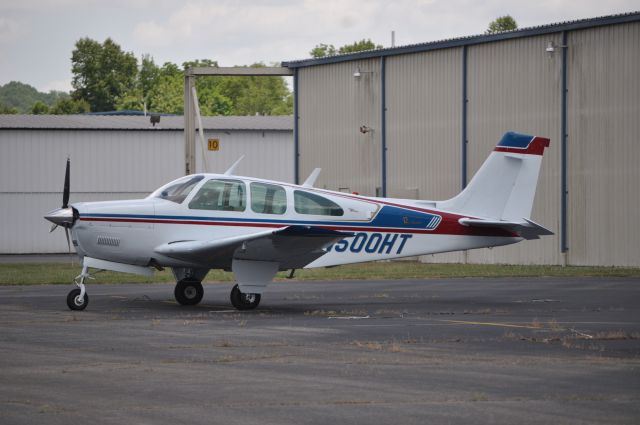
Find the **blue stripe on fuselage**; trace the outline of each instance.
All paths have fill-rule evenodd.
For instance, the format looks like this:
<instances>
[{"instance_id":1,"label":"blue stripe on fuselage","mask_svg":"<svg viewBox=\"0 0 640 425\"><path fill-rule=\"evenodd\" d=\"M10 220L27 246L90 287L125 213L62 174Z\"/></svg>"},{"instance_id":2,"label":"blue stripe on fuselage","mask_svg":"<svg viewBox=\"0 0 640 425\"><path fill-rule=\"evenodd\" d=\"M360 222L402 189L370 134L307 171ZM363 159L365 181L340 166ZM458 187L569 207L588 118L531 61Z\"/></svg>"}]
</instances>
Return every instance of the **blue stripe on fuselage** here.
<instances>
[{"instance_id":1,"label":"blue stripe on fuselage","mask_svg":"<svg viewBox=\"0 0 640 425\"><path fill-rule=\"evenodd\" d=\"M190 216L156 215L116 214L107 214L93 213L81 214L81 217L92 218L105 218L141 220L155 220L206 221L249 223L261 223L291 225L313 225L336 226L369 227L433 230L437 227L441 220L440 216L392 206L383 206L372 221L354 221L346 220L342 221L296 220L230 217L210 216Z\"/></svg>"}]
</instances>

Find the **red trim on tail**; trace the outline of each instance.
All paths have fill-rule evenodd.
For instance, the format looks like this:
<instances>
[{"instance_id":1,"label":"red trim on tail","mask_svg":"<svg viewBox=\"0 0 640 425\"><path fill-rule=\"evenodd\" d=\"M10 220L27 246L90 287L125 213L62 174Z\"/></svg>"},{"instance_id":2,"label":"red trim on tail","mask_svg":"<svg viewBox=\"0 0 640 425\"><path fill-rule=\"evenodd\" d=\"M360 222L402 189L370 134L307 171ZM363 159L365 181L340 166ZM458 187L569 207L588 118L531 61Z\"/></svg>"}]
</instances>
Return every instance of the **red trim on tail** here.
<instances>
[{"instance_id":1,"label":"red trim on tail","mask_svg":"<svg viewBox=\"0 0 640 425\"><path fill-rule=\"evenodd\" d=\"M545 148L550 146L550 139L536 136L531 141L526 148L504 147L497 146L494 148L494 152L506 152L520 154L525 154L538 155L542 156Z\"/></svg>"}]
</instances>

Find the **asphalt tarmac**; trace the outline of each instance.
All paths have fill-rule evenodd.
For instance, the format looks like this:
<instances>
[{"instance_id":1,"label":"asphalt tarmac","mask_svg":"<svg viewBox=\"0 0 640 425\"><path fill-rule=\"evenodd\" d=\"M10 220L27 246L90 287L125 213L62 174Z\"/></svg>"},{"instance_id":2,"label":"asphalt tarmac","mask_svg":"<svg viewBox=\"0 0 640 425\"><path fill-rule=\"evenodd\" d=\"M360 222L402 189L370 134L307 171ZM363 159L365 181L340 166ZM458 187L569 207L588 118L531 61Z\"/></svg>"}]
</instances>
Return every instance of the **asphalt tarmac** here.
<instances>
[{"instance_id":1,"label":"asphalt tarmac","mask_svg":"<svg viewBox=\"0 0 640 425\"><path fill-rule=\"evenodd\" d=\"M85 312L70 312L64 302L71 286L0 286L0 424L448 424L487 423L522 424L640 424L640 279L581 279L463 279L408 281L283 282L270 286L258 310L239 313L227 302L231 284L207 284L202 305L185 308L174 303L172 285L89 285L90 304Z\"/></svg>"}]
</instances>

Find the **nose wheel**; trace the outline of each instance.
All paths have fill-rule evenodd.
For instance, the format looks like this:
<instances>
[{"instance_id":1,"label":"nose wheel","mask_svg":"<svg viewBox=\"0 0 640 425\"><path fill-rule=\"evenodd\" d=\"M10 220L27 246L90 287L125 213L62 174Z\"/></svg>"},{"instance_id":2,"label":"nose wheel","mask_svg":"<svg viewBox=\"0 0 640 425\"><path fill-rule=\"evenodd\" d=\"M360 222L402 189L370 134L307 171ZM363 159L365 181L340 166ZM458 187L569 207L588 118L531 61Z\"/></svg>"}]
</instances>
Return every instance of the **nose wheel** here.
<instances>
[{"instance_id":1,"label":"nose wheel","mask_svg":"<svg viewBox=\"0 0 640 425\"><path fill-rule=\"evenodd\" d=\"M83 310L87 307L89 300L88 294L85 293L81 299L81 291L79 288L75 288L68 293L67 298L67 305L69 309L79 311Z\"/></svg>"},{"instance_id":2,"label":"nose wheel","mask_svg":"<svg viewBox=\"0 0 640 425\"><path fill-rule=\"evenodd\" d=\"M232 304L236 309L241 310L249 310L254 309L260 304L261 294L249 294L241 292L237 283L232 289L230 296L230 300Z\"/></svg>"},{"instance_id":3,"label":"nose wheel","mask_svg":"<svg viewBox=\"0 0 640 425\"><path fill-rule=\"evenodd\" d=\"M91 278L88 272L88 267L84 266L81 274L74 279L74 283L77 287L69 292L67 296L67 304L68 308L72 310L79 311L83 310L87 307L89 300L88 294L86 292L85 288L84 281L87 277Z\"/></svg>"}]
</instances>

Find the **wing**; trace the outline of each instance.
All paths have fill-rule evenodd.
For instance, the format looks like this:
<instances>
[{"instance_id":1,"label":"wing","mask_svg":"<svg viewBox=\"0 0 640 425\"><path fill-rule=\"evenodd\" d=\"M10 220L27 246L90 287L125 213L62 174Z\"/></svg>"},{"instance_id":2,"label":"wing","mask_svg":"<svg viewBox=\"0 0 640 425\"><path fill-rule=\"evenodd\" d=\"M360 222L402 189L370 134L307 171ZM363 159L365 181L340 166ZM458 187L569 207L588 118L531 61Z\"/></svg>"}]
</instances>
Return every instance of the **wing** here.
<instances>
[{"instance_id":1,"label":"wing","mask_svg":"<svg viewBox=\"0 0 640 425\"><path fill-rule=\"evenodd\" d=\"M519 222L496 220L488 220L465 218L460 218L459 223L466 226L477 227L490 227L503 229L512 232L525 239L539 239L540 236L545 235L553 235L553 232L547 229L531 220L524 218Z\"/></svg>"},{"instance_id":2,"label":"wing","mask_svg":"<svg viewBox=\"0 0 640 425\"><path fill-rule=\"evenodd\" d=\"M154 248L155 252L172 258L209 267L231 268L233 259L242 260L270 262L278 262L280 270L303 267L326 253L325 248L339 240L353 236L352 233L340 232L312 226L289 226L275 230L271 229L250 234L208 241L177 241L164 244Z\"/></svg>"}]
</instances>

